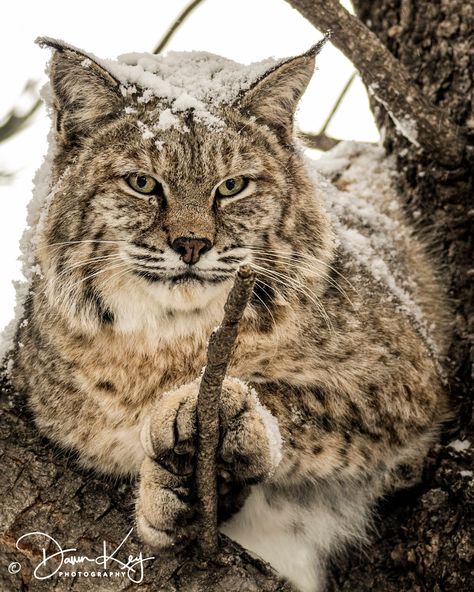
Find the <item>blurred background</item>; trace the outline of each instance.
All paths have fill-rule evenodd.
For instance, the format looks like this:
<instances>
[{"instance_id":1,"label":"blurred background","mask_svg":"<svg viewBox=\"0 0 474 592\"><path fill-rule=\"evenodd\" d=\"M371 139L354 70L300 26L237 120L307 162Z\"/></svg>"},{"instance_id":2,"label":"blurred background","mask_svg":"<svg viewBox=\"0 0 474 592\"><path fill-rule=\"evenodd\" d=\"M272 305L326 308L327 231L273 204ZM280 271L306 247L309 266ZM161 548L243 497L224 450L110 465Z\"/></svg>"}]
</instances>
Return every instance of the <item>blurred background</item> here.
<instances>
[{"instance_id":1,"label":"blurred background","mask_svg":"<svg viewBox=\"0 0 474 592\"><path fill-rule=\"evenodd\" d=\"M15 294L12 280L21 278L18 243L26 224L26 206L31 197L32 179L45 153L49 121L43 106L37 106L38 91L46 80L44 72L50 52L35 45L34 40L39 35L59 38L103 58L114 58L123 53L153 51L177 17L188 4L190 0L158 0L153 3L145 0L116 0L112 3L87 0L76 3L53 0L43 0L37 3L17 1L5 3L2 7L3 26L0 41L0 57L2 77L0 100L0 230L2 273L0 296L0 329L12 318ZM203 0L182 23L166 45L166 50L203 50L218 54L242 63L250 63L272 56L277 58L291 56L305 51L320 38L321 34L283 0ZM317 62L318 69L300 105L297 117L298 128L306 132L320 132L354 71L353 65L332 45L327 44ZM356 76L327 127L325 133L335 138L377 142L378 133L369 109L367 95L360 79ZM311 150L311 156L318 157L319 152ZM350 10L350 2L342 2Z\"/></svg>"}]
</instances>

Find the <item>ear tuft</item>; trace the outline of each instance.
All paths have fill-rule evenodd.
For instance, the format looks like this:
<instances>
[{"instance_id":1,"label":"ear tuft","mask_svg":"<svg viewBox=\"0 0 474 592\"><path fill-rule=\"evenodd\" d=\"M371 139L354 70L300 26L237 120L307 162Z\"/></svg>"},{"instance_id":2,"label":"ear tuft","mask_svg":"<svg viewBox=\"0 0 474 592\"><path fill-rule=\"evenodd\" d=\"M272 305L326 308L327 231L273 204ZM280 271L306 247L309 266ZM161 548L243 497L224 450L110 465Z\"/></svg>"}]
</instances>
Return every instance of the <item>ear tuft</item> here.
<instances>
[{"instance_id":1,"label":"ear tuft","mask_svg":"<svg viewBox=\"0 0 474 592\"><path fill-rule=\"evenodd\" d=\"M293 133L293 120L297 105L308 85L314 72L315 64L315 59L332 34L329 30L322 39L303 54L283 61L268 71L253 84L237 101L237 107L248 115L252 115L275 130L287 143L291 142Z\"/></svg>"},{"instance_id":2,"label":"ear tuft","mask_svg":"<svg viewBox=\"0 0 474 592\"><path fill-rule=\"evenodd\" d=\"M60 141L66 146L76 145L110 120L118 111L123 103L123 99L120 93L120 83L92 56L62 41L43 37L35 41L42 47L48 47L55 50L50 66L50 80L54 98L53 106L56 113L56 127Z\"/></svg>"}]
</instances>

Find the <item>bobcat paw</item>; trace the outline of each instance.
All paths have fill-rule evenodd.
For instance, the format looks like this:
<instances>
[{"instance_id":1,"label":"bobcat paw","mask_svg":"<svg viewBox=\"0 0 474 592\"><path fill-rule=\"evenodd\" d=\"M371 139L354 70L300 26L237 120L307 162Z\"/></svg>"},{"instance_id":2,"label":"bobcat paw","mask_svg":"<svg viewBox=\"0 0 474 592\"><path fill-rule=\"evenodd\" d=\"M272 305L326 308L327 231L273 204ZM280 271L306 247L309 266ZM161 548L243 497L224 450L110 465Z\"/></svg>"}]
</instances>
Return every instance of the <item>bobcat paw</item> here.
<instances>
[{"instance_id":1,"label":"bobcat paw","mask_svg":"<svg viewBox=\"0 0 474 592\"><path fill-rule=\"evenodd\" d=\"M140 480L136 508L136 516L138 533L143 541L153 547L165 550L170 550L185 546L196 537L193 531L196 503L195 495L189 477L176 475L166 470L150 458L146 457L143 462L140 471Z\"/></svg>"},{"instance_id":2,"label":"bobcat paw","mask_svg":"<svg viewBox=\"0 0 474 592\"><path fill-rule=\"evenodd\" d=\"M194 468L197 422L196 408L199 380L164 395L155 405L141 431L142 443L147 457L142 466L137 507L137 518L139 531L144 541L156 547L165 548L188 542L194 538L193 521L196 511L196 495L194 483ZM219 517L222 521L240 508L247 494L248 486L262 481L272 473L280 459L281 440L276 420L259 402L255 394L249 387L239 380L228 378L224 381L220 409L220 419L221 433L218 460Z\"/></svg>"}]
</instances>

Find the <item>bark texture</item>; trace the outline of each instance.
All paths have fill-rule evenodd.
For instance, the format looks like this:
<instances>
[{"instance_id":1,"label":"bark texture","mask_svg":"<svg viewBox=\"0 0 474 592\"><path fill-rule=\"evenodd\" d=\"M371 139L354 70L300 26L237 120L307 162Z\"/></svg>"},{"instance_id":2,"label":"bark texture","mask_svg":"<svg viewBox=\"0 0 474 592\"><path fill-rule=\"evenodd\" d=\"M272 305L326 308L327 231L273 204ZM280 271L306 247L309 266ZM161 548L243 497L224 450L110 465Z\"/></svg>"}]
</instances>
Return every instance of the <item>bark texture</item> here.
<instances>
[{"instance_id":1,"label":"bark texture","mask_svg":"<svg viewBox=\"0 0 474 592\"><path fill-rule=\"evenodd\" d=\"M219 552L207 561L198 555L156 557L155 561L143 563L143 582L139 585L122 576L106 579L89 576L61 577L40 580L33 577L33 571L42 560L42 547L46 548L47 556L57 551L54 543L47 544L45 537L28 537L16 548L18 537L36 530L46 533L59 542L64 549L76 547L78 551L71 554L96 558L103 553L103 541L107 542L107 554L112 555L134 524L133 512L134 508L133 485L114 482L77 470L73 462L40 438L31 420L22 397L12 392L4 381L1 386L0 411L0 459L2 470L0 481L0 592L76 592L86 591L115 592L134 590L142 592L231 592L235 591L256 592L291 592L289 586L279 580L265 564L251 557L228 539L222 537ZM133 533L115 556L126 564L130 555L137 557L141 551L144 558L154 556L153 551L142 544ZM61 572L91 572L102 568L91 563L72 565L64 563ZM52 559L46 566L49 574L60 564ZM112 559L108 564L112 572L121 571ZM138 571L131 575L137 580ZM44 569L39 575L48 573Z\"/></svg>"},{"instance_id":2,"label":"bark texture","mask_svg":"<svg viewBox=\"0 0 474 592\"><path fill-rule=\"evenodd\" d=\"M407 210L444 263L444 272L456 315L456 333L452 349L453 398L460 407L458 417L461 427L472 430L472 398L469 394L473 371L472 281L474 273L473 257L474 177L474 5L460 0L356 0L354 4L361 20L372 29L409 72L412 79L431 103L442 109L467 138L467 150L459 166L441 166L413 146L397 129L384 107L372 96L372 104L377 123L382 132L387 153L395 155L397 161L399 189L407 204ZM445 140L442 126L438 135Z\"/></svg>"},{"instance_id":3,"label":"bark texture","mask_svg":"<svg viewBox=\"0 0 474 592\"><path fill-rule=\"evenodd\" d=\"M462 162L466 146L466 140L462 128L453 123L445 111L439 108L427 98L417 85L413 84L408 71L379 40L376 35L357 18L352 15L336 0L287 0L311 22L323 31L328 29L332 32L334 44L351 60L358 69L365 84L377 94L379 100L388 109L399 128L404 128L414 138L414 142L430 155L432 159L450 167L457 166ZM444 139L437 133L440 126L444 131Z\"/></svg>"}]
</instances>

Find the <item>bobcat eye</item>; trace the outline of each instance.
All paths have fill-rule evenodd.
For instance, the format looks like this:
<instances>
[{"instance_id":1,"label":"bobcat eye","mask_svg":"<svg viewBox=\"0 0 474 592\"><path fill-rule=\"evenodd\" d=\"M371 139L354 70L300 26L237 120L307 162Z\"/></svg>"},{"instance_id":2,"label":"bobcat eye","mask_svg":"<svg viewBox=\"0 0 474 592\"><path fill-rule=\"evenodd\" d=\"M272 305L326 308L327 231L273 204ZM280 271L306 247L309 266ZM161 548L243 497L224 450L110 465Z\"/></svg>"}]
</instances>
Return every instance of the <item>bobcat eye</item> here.
<instances>
[{"instance_id":1,"label":"bobcat eye","mask_svg":"<svg viewBox=\"0 0 474 592\"><path fill-rule=\"evenodd\" d=\"M216 193L216 197L222 197L220 198L230 197L236 195L246 188L248 184L248 179L242 176L237 176L239 177L230 178L222 182L217 188Z\"/></svg>"},{"instance_id":2,"label":"bobcat eye","mask_svg":"<svg viewBox=\"0 0 474 592\"><path fill-rule=\"evenodd\" d=\"M141 173L133 173L126 176L125 179L129 186L134 190L142 194L149 195L159 193L161 190L161 184L155 179L149 175Z\"/></svg>"}]
</instances>

